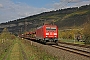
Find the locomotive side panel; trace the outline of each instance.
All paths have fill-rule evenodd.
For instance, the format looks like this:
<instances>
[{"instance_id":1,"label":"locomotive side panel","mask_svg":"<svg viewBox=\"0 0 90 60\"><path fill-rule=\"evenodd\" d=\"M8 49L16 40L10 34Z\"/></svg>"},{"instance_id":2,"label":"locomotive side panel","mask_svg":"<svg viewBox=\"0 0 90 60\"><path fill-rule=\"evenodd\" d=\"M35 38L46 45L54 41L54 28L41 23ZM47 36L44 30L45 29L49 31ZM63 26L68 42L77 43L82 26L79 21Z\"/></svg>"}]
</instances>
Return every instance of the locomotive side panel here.
<instances>
[{"instance_id":1,"label":"locomotive side panel","mask_svg":"<svg viewBox=\"0 0 90 60\"><path fill-rule=\"evenodd\" d=\"M39 40L44 38L44 26L40 26L42 27L37 28L36 33L36 39Z\"/></svg>"}]
</instances>

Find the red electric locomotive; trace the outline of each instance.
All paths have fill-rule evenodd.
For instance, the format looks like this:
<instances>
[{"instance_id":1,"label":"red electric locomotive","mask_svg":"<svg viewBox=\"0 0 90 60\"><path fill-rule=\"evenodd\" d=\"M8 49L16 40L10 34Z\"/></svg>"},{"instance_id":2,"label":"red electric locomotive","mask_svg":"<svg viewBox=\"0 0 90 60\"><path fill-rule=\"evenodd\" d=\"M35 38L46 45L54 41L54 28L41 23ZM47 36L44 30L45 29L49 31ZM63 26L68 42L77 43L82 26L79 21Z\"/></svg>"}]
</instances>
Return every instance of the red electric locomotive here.
<instances>
[{"instance_id":1,"label":"red electric locomotive","mask_svg":"<svg viewBox=\"0 0 90 60\"><path fill-rule=\"evenodd\" d=\"M55 25L46 25L46 24L42 26L37 28L36 33L36 40L38 40L44 42L45 44L50 42L51 43L52 42L53 44L53 42L57 44L58 40L58 27Z\"/></svg>"}]
</instances>

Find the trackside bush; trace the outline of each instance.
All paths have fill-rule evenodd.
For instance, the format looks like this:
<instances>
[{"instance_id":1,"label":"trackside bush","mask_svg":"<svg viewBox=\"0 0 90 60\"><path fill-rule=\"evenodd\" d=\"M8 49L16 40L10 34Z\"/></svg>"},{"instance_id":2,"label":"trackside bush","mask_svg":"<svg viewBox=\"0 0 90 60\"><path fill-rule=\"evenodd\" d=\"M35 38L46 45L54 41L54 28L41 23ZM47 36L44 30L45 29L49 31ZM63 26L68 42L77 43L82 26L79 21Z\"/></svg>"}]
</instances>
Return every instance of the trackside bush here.
<instances>
[{"instance_id":1,"label":"trackside bush","mask_svg":"<svg viewBox=\"0 0 90 60\"><path fill-rule=\"evenodd\" d=\"M83 33L85 37L85 44L90 44L90 22L86 24L85 25L83 31Z\"/></svg>"}]
</instances>

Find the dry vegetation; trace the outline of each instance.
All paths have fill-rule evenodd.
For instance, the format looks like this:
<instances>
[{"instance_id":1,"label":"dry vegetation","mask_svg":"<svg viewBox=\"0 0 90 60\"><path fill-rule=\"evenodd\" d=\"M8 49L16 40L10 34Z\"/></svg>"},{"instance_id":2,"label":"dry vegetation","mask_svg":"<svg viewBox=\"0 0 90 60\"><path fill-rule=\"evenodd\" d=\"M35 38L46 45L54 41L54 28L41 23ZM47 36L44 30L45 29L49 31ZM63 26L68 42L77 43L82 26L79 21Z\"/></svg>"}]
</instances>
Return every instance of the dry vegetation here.
<instances>
[{"instance_id":1,"label":"dry vegetation","mask_svg":"<svg viewBox=\"0 0 90 60\"><path fill-rule=\"evenodd\" d=\"M85 44L90 44L90 22L89 22L85 24L83 31L84 37L85 35Z\"/></svg>"},{"instance_id":2,"label":"dry vegetation","mask_svg":"<svg viewBox=\"0 0 90 60\"><path fill-rule=\"evenodd\" d=\"M10 34L10 32L7 32L9 31L5 28L1 34L0 37L1 37L0 42L0 60L57 60L57 58L51 56L46 53L41 49L39 49L36 47L31 45L30 43L31 42L27 40L23 40L14 36L15 35Z\"/></svg>"}]
</instances>

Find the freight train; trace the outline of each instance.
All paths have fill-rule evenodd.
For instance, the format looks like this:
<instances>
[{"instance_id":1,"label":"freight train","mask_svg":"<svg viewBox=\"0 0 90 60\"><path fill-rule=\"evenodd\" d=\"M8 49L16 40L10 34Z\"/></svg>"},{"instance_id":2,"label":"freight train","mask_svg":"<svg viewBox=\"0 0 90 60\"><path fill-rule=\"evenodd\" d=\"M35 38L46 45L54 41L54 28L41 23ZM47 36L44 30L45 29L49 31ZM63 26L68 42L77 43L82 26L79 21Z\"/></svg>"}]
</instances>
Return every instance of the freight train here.
<instances>
[{"instance_id":1,"label":"freight train","mask_svg":"<svg viewBox=\"0 0 90 60\"><path fill-rule=\"evenodd\" d=\"M58 44L58 27L56 25L52 25L44 24L44 25L37 28L36 31L32 32L27 32L26 34L22 34L21 37L24 38L36 40L44 43L45 44L49 43L53 43Z\"/></svg>"}]
</instances>

